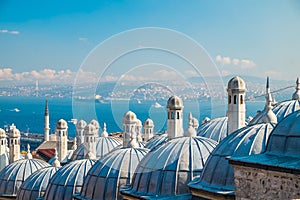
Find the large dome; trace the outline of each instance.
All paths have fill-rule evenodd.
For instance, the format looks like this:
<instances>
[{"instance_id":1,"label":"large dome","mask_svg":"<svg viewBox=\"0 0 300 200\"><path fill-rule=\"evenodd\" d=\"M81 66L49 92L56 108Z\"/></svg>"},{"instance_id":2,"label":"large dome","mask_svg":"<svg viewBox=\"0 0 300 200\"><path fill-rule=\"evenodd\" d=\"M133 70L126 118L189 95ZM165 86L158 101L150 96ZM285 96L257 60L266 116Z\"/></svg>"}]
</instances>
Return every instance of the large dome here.
<instances>
[{"instance_id":1,"label":"large dome","mask_svg":"<svg viewBox=\"0 0 300 200\"><path fill-rule=\"evenodd\" d=\"M300 100L287 100L289 101L280 102L275 105L272 110L275 114L277 118L278 123L279 122L288 115L300 109ZM268 110L263 110L263 111L256 115L250 123L251 125L254 124L261 123L265 114L267 111Z\"/></svg>"},{"instance_id":2,"label":"large dome","mask_svg":"<svg viewBox=\"0 0 300 200\"><path fill-rule=\"evenodd\" d=\"M168 138L168 135L166 134L160 134L162 135L157 135L152 138L148 141L146 142L145 147L146 148L150 149L151 150L152 150L157 147L167 142Z\"/></svg>"},{"instance_id":3,"label":"large dome","mask_svg":"<svg viewBox=\"0 0 300 200\"><path fill-rule=\"evenodd\" d=\"M119 190L123 187L130 184L132 179L133 174L136 168L139 163L149 151L147 149L137 148L123 148L112 152L96 162L94 166L90 169L87 175L80 195L75 195L75 199L120 199Z\"/></svg>"},{"instance_id":4,"label":"large dome","mask_svg":"<svg viewBox=\"0 0 300 200\"><path fill-rule=\"evenodd\" d=\"M131 188L127 190L122 191L122 194L130 196L139 197L141 196L149 198L154 197L162 197L172 195L188 194L189 190L187 184L194 178L200 175L207 159L217 143L210 139L202 137L179 137L171 140L150 152L145 157L141 162L136 170Z\"/></svg>"},{"instance_id":5,"label":"large dome","mask_svg":"<svg viewBox=\"0 0 300 200\"><path fill-rule=\"evenodd\" d=\"M245 82L241 77L237 76L233 77L230 81L229 79L228 85L228 88L226 89L231 90L246 90L246 86Z\"/></svg>"},{"instance_id":6,"label":"large dome","mask_svg":"<svg viewBox=\"0 0 300 200\"><path fill-rule=\"evenodd\" d=\"M264 151L269 137L269 135L275 126L275 124L266 123L262 123L242 128L234 132L220 142L211 154L207 161L202 174L200 178L196 179L191 183L189 185L192 191L197 190L201 190L207 193L221 194L228 195L233 195L234 191L234 171L232 167L228 162L227 157L229 156L233 157L238 156L247 156L253 154L258 154Z\"/></svg>"},{"instance_id":7,"label":"large dome","mask_svg":"<svg viewBox=\"0 0 300 200\"><path fill-rule=\"evenodd\" d=\"M30 175L20 187L20 188L17 195L17 200L30 200L38 198L44 196L46 189L50 181L51 177L55 174L58 169L58 168L51 166L39 170Z\"/></svg>"},{"instance_id":8,"label":"large dome","mask_svg":"<svg viewBox=\"0 0 300 200\"><path fill-rule=\"evenodd\" d=\"M44 199L47 200L47 199L51 200L55 199L64 200L71 200L73 195L73 194L80 193L84 180L85 177L88 171L92 166L95 162L95 161L87 159L82 159L84 160L80 160L74 161L66 165L61 168L55 173L51 179L49 184L46 190Z\"/></svg>"},{"instance_id":9,"label":"large dome","mask_svg":"<svg viewBox=\"0 0 300 200\"><path fill-rule=\"evenodd\" d=\"M96 158L99 159L110 152L115 149L122 144L122 140L118 138L110 137L97 137L96 140ZM71 160L75 160L84 159L84 144L81 144L74 152L72 156Z\"/></svg>"},{"instance_id":10,"label":"large dome","mask_svg":"<svg viewBox=\"0 0 300 200\"><path fill-rule=\"evenodd\" d=\"M220 118L216 118L208 121L203 124L198 128L198 132L197 135L200 136L212 139L217 142L219 142L224 139L228 135L227 130L228 117L220 117Z\"/></svg>"},{"instance_id":11,"label":"large dome","mask_svg":"<svg viewBox=\"0 0 300 200\"><path fill-rule=\"evenodd\" d=\"M44 161L37 159L25 159L23 160L19 160L5 167L0 173L0 197L15 197L21 185L31 174L40 169L47 167L51 166L50 165Z\"/></svg>"}]
</instances>

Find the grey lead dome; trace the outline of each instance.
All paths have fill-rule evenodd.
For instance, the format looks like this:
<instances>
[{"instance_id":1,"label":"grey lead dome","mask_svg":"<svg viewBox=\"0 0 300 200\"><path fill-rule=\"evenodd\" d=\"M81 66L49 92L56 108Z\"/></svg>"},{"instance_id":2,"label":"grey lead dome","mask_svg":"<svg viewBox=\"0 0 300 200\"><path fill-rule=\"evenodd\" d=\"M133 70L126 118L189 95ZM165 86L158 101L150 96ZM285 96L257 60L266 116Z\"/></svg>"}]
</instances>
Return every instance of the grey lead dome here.
<instances>
[{"instance_id":1,"label":"grey lead dome","mask_svg":"<svg viewBox=\"0 0 300 200\"><path fill-rule=\"evenodd\" d=\"M49 167L50 165L46 162L42 160L36 159L26 159L22 160L19 160L5 167L0 173L0 197L16 197L18 191L22 183L33 173L38 170L42 168Z\"/></svg>"},{"instance_id":2,"label":"grey lead dome","mask_svg":"<svg viewBox=\"0 0 300 200\"><path fill-rule=\"evenodd\" d=\"M137 197L143 196L144 197L161 197L171 195L185 194L190 192L189 191L187 184L194 178L200 175L207 159L217 143L210 139L202 137L179 137L171 140L150 152L145 157L141 162L136 170L131 188L127 190L122 191L125 195Z\"/></svg>"},{"instance_id":3,"label":"grey lead dome","mask_svg":"<svg viewBox=\"0 0 300 200\"><path fill-rule=\"evenodd\" d=\"M51 166L39 170L30 175L21 186L20 188L16 199L19 200L30 200L38 198L44 196L46 189L52 177L56 172L58 168Z\"/></svg>"},{"instance_id":4,"label":"grey lead dome","mask_svg":"<svg viewBox=\"0 0 300 200\"><path fill-rule=\"evenodd\" d=\"M78 193L80 192L84 181L84 179L88 171L92 166L95 162L95 161L87 159L82 159L84 160L80 160L74 161L66 165L61 168L55 173L51 179L46 191L44 199L49 200L57 199L60 200L71 200L73 195L73 194Z\"/></svg>"},{"instance_id":5,"label":"grey lead dome","mask_svg":"<svg viewBox=\"0 0 300 200\"><path fill-rule=\"evenodd\" d=\"M239 129L231 134L219 143L210 156L207 161L200 178L196 179L191 183L189 185L191 189L200 190L213 193L220 193L224 194L233 195L234 191L234 171L232 166L228 162L227 158L230 156L234 157L237 156L247 156L253 154L258 154L264 151L270 134L276 124L264 123L245 127L240 129Z\"/></svg>"},{"instance_id":6,"label":"grey lead dome","mask_svg":"<svg viewBox=\"0 0 300 200\"><path fill-rule=\"evenodd\" d=\"M119 192L120 189L127 185L130 185L134 171L139 163L144 157L148 152L150 150L139 148L123 148L112 152L96 162L94 166L90 169L87 175L80 195L73 196L77 199L121 199Z\"/></svg>"}]
</instances>

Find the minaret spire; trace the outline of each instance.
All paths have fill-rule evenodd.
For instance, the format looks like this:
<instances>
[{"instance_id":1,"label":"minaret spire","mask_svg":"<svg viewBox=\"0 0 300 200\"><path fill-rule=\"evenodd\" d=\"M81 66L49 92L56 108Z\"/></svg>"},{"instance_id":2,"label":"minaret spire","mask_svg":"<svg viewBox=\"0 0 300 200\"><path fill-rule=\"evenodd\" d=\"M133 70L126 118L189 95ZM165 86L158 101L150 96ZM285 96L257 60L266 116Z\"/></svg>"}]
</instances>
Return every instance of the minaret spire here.
<instances>
[{"instance_id":1,"label":"minaret spire","mask_svg":"<svg viewBox=\"0 0 300 200\"><path fill-rule=\"evenodd\" d=\"M270 103L271 105L273 101L269 85L269 77L267 77L266 88L266 105L267 107Z\"/></svg>"},{"instance_id":2,"label":"minaret spire","mask_svg":"<svg viewBox=\"0 0 300 200\"><path fill-rule=\"evenodd\" d=\"M296 83L296 90L292 97L293 100L300 100L300 82L299 78L297 78Z\"/></svg>"},{"instance_id":3,"label":"minaret spire","mask_svg":"<svg viewBox=\"0 0 300 200\"><path fill-rule=\"evenodd\" d=\"M49 141L49 134L50 130L49 123L49 111L48 104L48 100L46 99L45 113L44 118L44 141Z\"/></svg>"}]
</instances>

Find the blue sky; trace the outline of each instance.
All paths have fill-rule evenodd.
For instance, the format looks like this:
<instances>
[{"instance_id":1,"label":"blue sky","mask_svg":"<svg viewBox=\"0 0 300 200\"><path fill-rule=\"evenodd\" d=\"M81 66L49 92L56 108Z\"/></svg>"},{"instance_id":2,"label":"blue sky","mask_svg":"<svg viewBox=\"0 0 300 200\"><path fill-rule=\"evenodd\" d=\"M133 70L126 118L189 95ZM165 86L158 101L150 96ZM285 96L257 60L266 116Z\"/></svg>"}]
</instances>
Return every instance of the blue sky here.
<instances>
[{"instance_id":1,"label":"blue sky","mask_svg":"<svg viewBox=\"0 0 300 200\"><path fill-rule=\"evenodd\" d=\"M77 71L85 58L92 49L101 42L113 35L133 28L150 27L159 27L171 29L184 33L194 39L205 48L224 75L229 74L264 76L268 75L275 79L294 79L300 75L300 1L294 0L284 0L220 1L213 0L209 1L193 0L189 1L177 0L151 0L82 1L57 1L29 1L0 0L0 79L8 73L19 73L45 69ZM3 71L4 67L13 71Z\"/></svg>"}]
</instances>

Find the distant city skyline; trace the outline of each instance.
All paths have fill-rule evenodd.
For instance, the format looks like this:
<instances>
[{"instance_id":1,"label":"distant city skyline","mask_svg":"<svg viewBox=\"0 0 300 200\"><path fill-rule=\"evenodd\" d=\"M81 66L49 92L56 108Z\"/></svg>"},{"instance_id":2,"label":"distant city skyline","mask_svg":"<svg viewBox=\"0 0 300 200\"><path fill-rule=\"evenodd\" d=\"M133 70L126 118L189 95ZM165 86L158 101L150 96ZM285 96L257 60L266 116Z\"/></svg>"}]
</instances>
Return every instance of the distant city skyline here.
<instances>
[{"instance_id":1,"label":"distant city skyline","mask_svg":"<svg viewBox=\"0 0 300 200\"><path fill-rule=\"evenodd\" d=\"M58 79L71 82L87 55L100 43L114 35L131 29L147 27L159 27L178 31L190 37L203 46L217 66L222 75L249 75L261 77L269 76L273 79L293 80L300 75L300 62L299 58L300 46L300 2L295 0L285 1L214 1L191 1L185 2L176 0L154 1L69 1L48 1L44 3L37 1L12 1L0 1L0 81L7 80L21 81L50 80ZM113 80L118 73L117 66L106 78ZM187 70L184 75L188 77L194 76L193 72ZM173 72L164 70L168 74ZM164 73L158 73L163 77ZM137 76L142 75L137 72Z\"/></svg>"}]
</instances>

